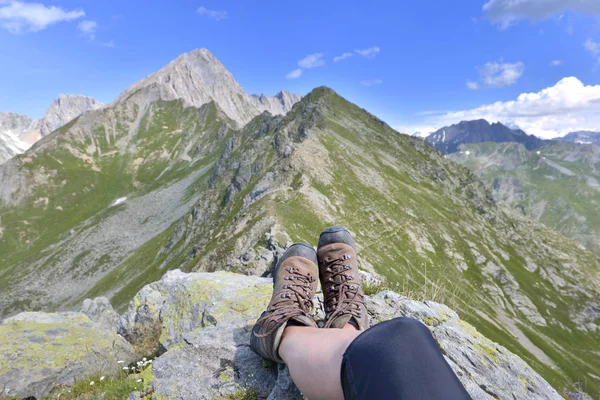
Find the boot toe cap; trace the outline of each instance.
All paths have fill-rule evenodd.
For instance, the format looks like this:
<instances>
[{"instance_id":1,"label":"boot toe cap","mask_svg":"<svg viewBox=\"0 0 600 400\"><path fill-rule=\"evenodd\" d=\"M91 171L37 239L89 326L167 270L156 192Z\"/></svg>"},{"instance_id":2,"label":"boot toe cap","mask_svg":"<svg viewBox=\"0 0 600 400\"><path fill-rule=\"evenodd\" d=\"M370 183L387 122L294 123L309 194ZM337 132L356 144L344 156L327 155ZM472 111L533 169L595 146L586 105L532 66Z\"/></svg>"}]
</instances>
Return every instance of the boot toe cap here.
<instances>
[{"instance_id":1,"label":"boot toe cap","mask_svg":"<svg viewBox=\"0 0 600 400\"><path fill-rule=\"evenodd\" d=\"M354 242L349 232L345 227L341 226L333 226L325 229L320 235L318 247L321 247L333 243L344 243L349 245L355 248Z\"/></svg>"}]
</instances>

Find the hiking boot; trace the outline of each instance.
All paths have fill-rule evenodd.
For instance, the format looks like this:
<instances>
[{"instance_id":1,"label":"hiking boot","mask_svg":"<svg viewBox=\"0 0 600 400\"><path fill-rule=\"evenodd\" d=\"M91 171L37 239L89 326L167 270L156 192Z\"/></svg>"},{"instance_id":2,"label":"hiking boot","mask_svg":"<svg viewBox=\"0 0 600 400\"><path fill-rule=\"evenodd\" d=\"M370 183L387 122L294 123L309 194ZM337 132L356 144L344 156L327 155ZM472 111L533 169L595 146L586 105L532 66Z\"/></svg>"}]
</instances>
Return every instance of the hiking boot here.
<instances>
[{"instance_id":1,"label":"hiking boot","mask_svg":"<svg viewBox=\"0 0 600 400\"><path fill-rule=\"evenodd\" d=\"M356 256L355 244L350 234L346 228L339 226L335 226L325 229L320 236L317 252L319 265L319 275L324 296L326 319L325 328L343 328L348 322L362 331L369 327L368 316L364 301L364 294L362 290Z\"/></svg>"},{"instance_id":2,"label":"hiking boot","mask_svg":"<svg viewBox=\"0 0 600 400\"><path fill-rule=\"evenodd\" d=\"M316 252L308 243L296 243L286 250L273 273L273 280L274 288L271 300L266 310L257 321L252 330L250 345L255 352L265 358L280 363L285 363L279 356L278 350L284 330L288 323L312 327L318 327L310 313L313 304L312 300L316 292L318 272Z\"/></svg>"}]
</instances>

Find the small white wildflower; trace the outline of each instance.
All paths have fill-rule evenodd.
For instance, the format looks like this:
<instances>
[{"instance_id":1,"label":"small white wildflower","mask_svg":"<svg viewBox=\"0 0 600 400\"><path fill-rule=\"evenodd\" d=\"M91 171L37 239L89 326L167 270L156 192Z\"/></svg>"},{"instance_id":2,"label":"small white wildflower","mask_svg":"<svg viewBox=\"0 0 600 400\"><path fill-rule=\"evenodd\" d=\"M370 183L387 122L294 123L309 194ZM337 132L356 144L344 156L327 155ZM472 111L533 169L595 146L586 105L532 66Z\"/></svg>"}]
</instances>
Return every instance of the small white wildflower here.
<instances>
[{"instance_id":1,"label":"small white wildflower","mask_svg":"<svg viewBox=\"0 0 600 400\"><path fill-rule=\"evenodd\" d=\"M153 363L153 360L150 360L147 362L152 363Z\"/></svg>"},{"instance_id":2,"label":"small white wildflower","mask_svg":"<svg viewBox=\"0 0 600 400\"><path fill-rule=\"evenodd\" d=\"M105 376L101 376L99 380L102 381L105 379Z\"/></svg>"},{"instance_id":3,"label":"small white wildflower","mask_svg":"<svg viewBox=\"0 0 600 400\"><path fill-rule=\"evenodd\" d=\"M125 362L122 360L117 361L118 364L122 364Z\"/></svg>"},{"instance_id":4,"label":"small white wildflower","mask_svg":"<svg viewBox=\"0 0 600 400\"><path fill-rule=\"evenodd\" d=\"M142 379L137 379L136 382L138 383L142 382Z\"/></svg>"},{"instance_id":5,"label":"small white wildflower","mask_svg":"<svg viewBox=\"0 0 600 400\"><path fill-rule=\"evenodd\" d=\"M123 367L122 370L127 370L130 368L128 367Z\"/></svg>"},{"instance_id":6,"label":"small white wildflower","mask_svg":"<svg viewBox=\"0 0 600 400\"><path fill-rule=\"evenodd\" d=\"M96 383L93 381L92 381L90 382L90 386L92 386Z\"/></svg>"},{"instance_id":7,"label":"small white wildflower","mask_svg":"<svg viewBox=\"0 0 600 400\"><path fill-rule=\"evenodd\" d=\"M142 361L146 361L147 359L145 356L142 360Z\"/></svg>"}]
</instances>

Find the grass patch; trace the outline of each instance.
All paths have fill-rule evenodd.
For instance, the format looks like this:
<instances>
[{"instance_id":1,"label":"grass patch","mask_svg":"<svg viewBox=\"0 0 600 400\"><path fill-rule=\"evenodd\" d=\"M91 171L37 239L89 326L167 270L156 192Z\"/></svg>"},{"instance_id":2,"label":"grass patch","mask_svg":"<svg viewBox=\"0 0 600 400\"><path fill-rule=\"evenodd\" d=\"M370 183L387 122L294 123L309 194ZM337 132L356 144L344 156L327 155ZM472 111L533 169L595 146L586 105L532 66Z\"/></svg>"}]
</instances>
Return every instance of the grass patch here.
<instances>
[{"instance_id":1,"label":"grass patch","mask_svg":"<svg viewBox=\"0 0 600 400\"><path fill-rule=\"evenodd\" d=\"M73 386L60 388L55 389L50 395L42 397L42 400L123 400L127 398L131 392L143 390L144 386L144 382L137 382L138 378L132 375L121 374L119 377L105 377L101 380L101 376L95 376L76 382Z\"/></svg>"}]
</instances>

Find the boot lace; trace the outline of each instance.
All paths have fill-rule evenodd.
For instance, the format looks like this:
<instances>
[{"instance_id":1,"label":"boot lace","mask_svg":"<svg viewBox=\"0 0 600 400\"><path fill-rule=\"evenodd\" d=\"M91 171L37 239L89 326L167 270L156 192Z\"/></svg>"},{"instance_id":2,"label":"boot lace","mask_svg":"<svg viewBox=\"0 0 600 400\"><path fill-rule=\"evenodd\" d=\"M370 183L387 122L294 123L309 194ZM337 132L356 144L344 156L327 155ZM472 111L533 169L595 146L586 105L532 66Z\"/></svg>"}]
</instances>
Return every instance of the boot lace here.
<instances>
[{"instance_id":1,"label":"boot lace","mask_svg":"<svg viewBox=\"0 0 600 400\"><path fill-rule=\"evenodd\" d=\"M334 283L326 289L330 294L325 296L327 300L326 303L326 310L329 320L333 320L343 315L350 315L358 319L362 317L360 305L364 303L364 297L359 291L360 285L349 282L355 279L354 275L349 274L346 272L353 268L349 265L345 264L347 260L351 259L351 255L345 254L338 258L333 259L329 258L325 258L325 268L327 280ZM341 276L341 284L336 284L335 277ZM332 310L334 312L329 315Z\"/></svg>"},{"instance_id":2,"label":"boot lace","mask_svg":"<svg viewBox=\"0 0 600 400\"><path fill-rule=\"evenodd\" d=\"M267 309L265 314L259 318L258 322L261 326L259 332L255 334L258 337L266 337L278 329L282 323L299 316L306 316L311 318L310 311L313 307L312 292L312 285L317 279L309 273L307 274L300 272L298 268L292 267L286 267L287 275L282 278L290 282L283 285L280 291L276 293Z\"/></svg>"}]
</instances>

